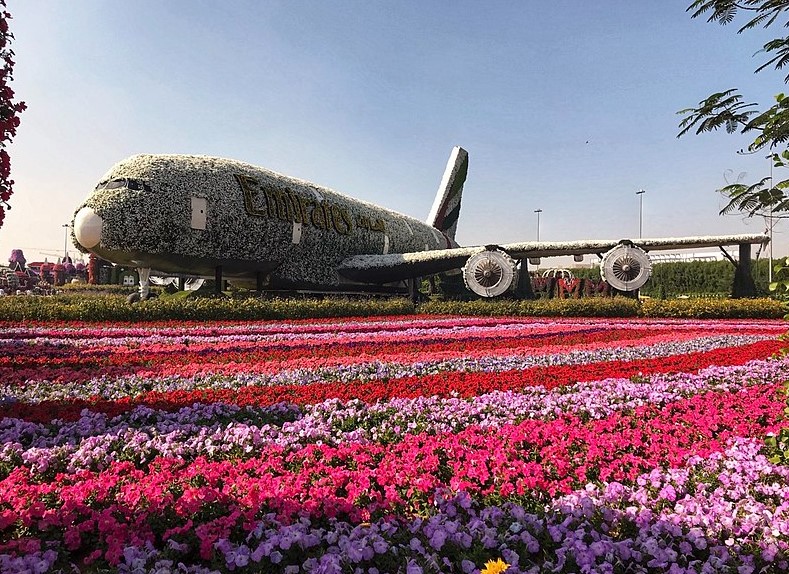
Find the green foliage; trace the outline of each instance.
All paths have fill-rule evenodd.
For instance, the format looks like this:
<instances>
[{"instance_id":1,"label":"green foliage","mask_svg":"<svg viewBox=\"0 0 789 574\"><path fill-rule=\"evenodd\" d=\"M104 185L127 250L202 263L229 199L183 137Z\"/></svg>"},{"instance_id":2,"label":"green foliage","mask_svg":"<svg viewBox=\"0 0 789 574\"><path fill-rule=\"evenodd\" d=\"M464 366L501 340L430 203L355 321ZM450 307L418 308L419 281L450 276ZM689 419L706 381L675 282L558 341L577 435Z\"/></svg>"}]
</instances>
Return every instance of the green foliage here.
<instances>
[{"instance_id":1,"label":"green foliage","mask_svg":"<svg viewBox=\"0 0 789 574\"><path fill-rule=\"evenodd\" d=\"M115 284L98 284L76 283L67 283L56 288L63 294L68 294L77 295L81 294L94 295L98 294L105 295L116 295L123 294L127 295L139 291L138 285L131 286L127 286ZM150 291L156 293L162 291L162 288L157 286L151 286Z\"/></svg>"},{"instance_id":2,"label":"green foliage","mask_svg":"<svg viewBox=\"0 0 789 574\"><path fill-rule=\"evenodd\" d=\"M697 135L724 127L728 133L734 133L740 125L747 123L749 117L758 113L754 110L747 109L757 105L753 103L748 104L742 103L742 96L736 93L736 89L730 89L723 92L716 93L699 102L697 108L689 108L681 110L677 113L685 116L680 125L681 130L678 136L684 135L694 128Z\"/></svg>"},{"instance_id":3,"label":"green foliage","mask_svg":"<svg viewBox=\"0 0 789 574\"><path fill-rule=\"evenodd\" d=\"M734 276L734 267L728 260L719 261L678 261L653 264L651 278L640 290L641 295L656 298L674 298L681 295L693 297L719 297L728 298L731 292ZM763 295L768 295L768 279L769 259L760 259L751 261L751 274L757 287L757 292ZM599 267L571 268L574 277L584 279L601 280Z\"/></svg>"},{"instance_id":4,"label":"green foliage","mask_svg":"<svg viewBox=\"0 0 789 574\"><path fill-rule=\"evenodd\" d=\"M253 298L238 300L227 298L195 298L161 297L129 305L124 296L90 296L80 295L44 297L24 296L0 297L0 321L49 321L60 320L99 321L122 321L239 320L263 320L412 314L415 308L408 300L396 298L383 300L334 298L318 299L276 299L264 300Z\"/></svg>"},{"instance_id":5,"label":"green foliage","mask_svg":"<svg viewBox=\"0 0 789 574\"><path fill-rule=\"evenodd\" d=\"M695 18L704 15L708 15L707 22L717 22L723 25L731 23L739 10L751 11L751 19L739 29L738 33L748 30L760 25L767 27L775 21L786 6L786 2L782 0L694 0L687 10L693 12L691 17Z\"/></svg>"},{"instance_id":6,"label":"green foliage","mask_svg":"<svg viewBox=\"0 0 789 574\"><path fill-rule=\"evenodd\" d=\"M123 295L87 295L83 293L47 297L27 296L0 297L0 321L12 322L39 321L137 322L146 321L270 320L370 316L405 315L415 313L450 315L502 316L631 317L638 316L692 318L780 318L786 313L785 303L772 299L714 299L710 298L638 301L627 297L592 297L577 299L549 299L527 300L503 299L480 299L472 301L450 301L434 300L415 306L405 298L372 299L325 298L321 299L197 298L180 295L164 296L130 305Z\"/></svg>"},{"instance_id":7,"label":"green foliage","mask_svg":"<svg viewBox=\"0 0 789 574\"><path fill-rule=\"evenodd\" d=\"M647 317L702 319L747 318L782 318L786 313L786 305L782 302L767 298L747 299L700 298L696 299L680 299L666 300L652 299L643 301L641 308L641 315Z\"/></svg>"},{"instance_id":8,"label":"green foliage","mask_svg":"<svg viewBox=\"0 0 789 574\"><path fill-rule=\"evenodd\" d=\"M768 460L774 464L789 465L789 428L782 428L777 435L773 433L765 437L765 444Z\"/></svg>"},{"instance_id":9,"label":"green foliage","mask_svg":"<svg viewBox=\"0 0 789 574\"><path fill-rule=\"evenodd\" d=\"M494 316L541 316L596 317L630 317L639 316L652 317L691 318L781 318L787 312L784 303L771 299L713 299L707 298L667 300L663 301L658 299L646 300L641 303L626 297L593 297L578 299L560 299L516 300L491 299L466 302L458 301L433 301L419 305L417 309L418 313L433 314Z\"/></svg>"},{"instance_id":10,"label":"green foliage","mask_svg":"<svg viewBox=\"0 0 789 574\"><path fill-rule=\"evenodd\" d=\"M648 282L641 288L640 293L653 298L661 298L661 292L667 298L674 298L681 295L694 296L698 294L707 297L728 297L731 292L735 270L733 265L727 260L720 261L698 261L657 263L653 265L652 274ZM757 288L757 292L763 295L768 295L768 276L769 260L765 259L751 262L751 273Z\"/></svg>"},{"instance_id":11,"label":"green foliage","mask_svg":"<svg viewBox=\"0 0 789 574\"><path fill-rule=\"evenodd\" d=\"M639 305L636 300L623 297L608 298L596 297L597 298L520 300L506 299L480 299L473 301L432 301L419 305L418 312L428 314L438 314L492 316L600 316L621 317L636 316L639 312Z\"/></svg>"},{"instance_id":12,"label":"green foliage","mask_svg":"<svg viewBox=\"0 0 789 574\"><path fill-rule=\"evenodd\" d=\"M570 270L574 276L581 279L590 279L596 281L601 281L600 266L590 267L572 268Z\"/></svg>"},{"instance_id":13,"label":"green foliage","mask_svg":"<svg viewBox=\"0 0 789 574\"><path fill-rule=\"evenodd\" d=\"M471 301L480 297L468 289L465 285L462 273L448 274L444 273L436 276L435 279L438 293L440 293L442 298L453 300Z\"/></svg>"},{"instance_id":14,"label":"green foliage","mask_svg":"<svg viewBox=\"0 0 789 574\"><path fill-rule=\"evenodd\" d=\"M641 295L656 298L675 298L679 296L700 297L715 297L728 298L731 294L735 271L734 267L727 259L718 261L676 261L653 264L651 278L640 290ZM441 298L450 300L471 301L481 298L465 287L461 275L451 277L441 276L439 281ZM756 291L759 296L768 296L769 259L751 260L751 275L756 286ZM599 267L580 267L570 269L575 278L597 281L601 280ZM522 297L516 292L515 299Z\"/></svg>"},{"instance_id":15,"label":"green foliage","mask_svg":"<svg viewBox=\"0 0 789 574\"><path fill-rule=\"evenodd\" d=\"M786 299L789 295L789 257L778 262L774 268L775 273L774 277L774 281L770 283L769 290L775 292L777 296Z\"/></svg>"},{"instance_id":16,"label":"green foliage","mask_svg":"<svg viewBox=\"0 0 789 574\"><path fill-rule=\"evenodd\" d=\"M694 130L696 134L713 131L723 128L729 133L757 133L747 149L753 153L762 150L770 150L774 168L783 168L789 166L789 151L785 148L789 140L789 99L781 92L775 97L776 103L763 111L756 110L756 103L746 103L735 88L713 94L698 103L696 107L684 109L677 113L684 116L679 125L678 138ZM695 0L688 8L693 18L706 16L708 21L726 25L732 23L740 12L747 12L750 18L739 28L738 34L758 27L767 28L771 26L789 10L789 2L782 0ZM740 211L750 216L789 212L789 196L785 193L789 186L789 179L768 177L751 184L736 183L719 190L729 198L729 203L721 210L721 214ZM765 43L761 52L767 55L767 61L757 68L758 72L770 67L780 70L789 65L789 37L779 37ZM789 83L789 73L784 79L784 83ZM788 26L784 20L780 25Z\"/></svg>"}]
</instances>

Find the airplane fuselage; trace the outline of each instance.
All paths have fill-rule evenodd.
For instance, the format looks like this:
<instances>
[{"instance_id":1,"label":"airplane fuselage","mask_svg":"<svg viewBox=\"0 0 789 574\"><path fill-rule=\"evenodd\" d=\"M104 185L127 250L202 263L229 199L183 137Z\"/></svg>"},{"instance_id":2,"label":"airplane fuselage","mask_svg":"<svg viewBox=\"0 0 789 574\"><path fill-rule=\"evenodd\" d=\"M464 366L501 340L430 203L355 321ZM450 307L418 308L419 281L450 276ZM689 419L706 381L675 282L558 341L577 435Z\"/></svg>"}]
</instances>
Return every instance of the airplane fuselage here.
<instances>
[{"instance_id":1,"label":"airplane fuselage","mask_svg":"<svg viewBox=\"0 0 789 574\"><path fill-rule=\"evenodd\" d=\"M104 259L121 265L148 268L174 274L213 276L218 265L226 277L254 279L261 273L271 288L306 288L334 290L353 283L336 272L338 264L350 256L413 252L457 247L456 243L436 229L416 219L340 194L330 189L238 161L200 156L158 155L136 155L115 165L76 211L73 229L78 245Z\"/></svg>"},{"instance_id":2,"label":"airplane fuselage","mask_svg":"<svg viewBox=\"0 0 789 574\"><path fill-rule=\"evenodd\" d=\"M528 242L460 247L454 242L469 156L461 147L454 147L426 223L367 202L354 199L321 186L238 161L202 156L166 155L136 155L113 166L74 214L73 233L77 246L117 264L140 269L140 297L146 297L150 270L171 274L215 277L218 290L224 277L248 287L271 290L340 291L398 291L417 278L461 270L466 287L482 297L495 297L515 291L518 279L528 269L525 262L539 257L599 255L602 276L614 288L625 293L639 290L652 275L648 251L739 245L740 263L729 257L743 277L749 274L750 246L768 241L765 235L743 235L552 242Z\"/></svg>"}]
</instances>

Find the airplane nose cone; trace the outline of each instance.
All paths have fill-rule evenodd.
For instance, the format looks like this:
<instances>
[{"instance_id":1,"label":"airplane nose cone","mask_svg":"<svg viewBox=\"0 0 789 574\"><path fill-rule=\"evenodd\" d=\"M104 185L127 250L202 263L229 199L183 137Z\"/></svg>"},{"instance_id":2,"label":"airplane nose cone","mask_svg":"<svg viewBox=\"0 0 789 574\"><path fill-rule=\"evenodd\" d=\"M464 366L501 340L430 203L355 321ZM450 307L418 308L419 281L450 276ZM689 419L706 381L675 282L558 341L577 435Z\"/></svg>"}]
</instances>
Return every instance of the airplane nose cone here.
<instances>
[{"instance_id":1,"label":"airplane nose cone","mask_svg":"<svg viewBox=\"0 0 789 574\"><path fill-rule=\"evenodd\" d=\"M83 207L75 216L73 227L76 239L85 249L90 249L99 244L101 237L102 223L102 218L94 212L92 208L88 207Z\"/></svg>"}]
</instances>

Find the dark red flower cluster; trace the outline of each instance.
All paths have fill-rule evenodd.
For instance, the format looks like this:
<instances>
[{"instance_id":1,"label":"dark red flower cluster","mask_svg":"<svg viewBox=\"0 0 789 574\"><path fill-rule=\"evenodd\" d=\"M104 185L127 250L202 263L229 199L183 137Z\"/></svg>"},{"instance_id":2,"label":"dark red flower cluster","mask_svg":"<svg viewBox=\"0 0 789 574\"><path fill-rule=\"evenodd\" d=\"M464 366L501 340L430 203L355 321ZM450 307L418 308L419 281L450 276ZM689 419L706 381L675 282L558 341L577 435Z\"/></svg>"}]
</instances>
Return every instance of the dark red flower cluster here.
<instances>
[{"instance_id":1,"label":"dark red flower cluster","mask_svg":"<svg viewBox=\"0 0 789 574\"><path fill-rule=\"evenodd\" d=\"M8 21L12 17L6 9L6 0L0 0L0 53L0 148L4 148L16 134L16 130L19 125L19 115L26 107L25 102L14 102L14 93L9 84L13 78L14 54L9 46L13 35L9 29ZM13 182L10 178L10 157L5 149L0 149L0 228L5 216L5 210L10 208L8 203L13 191Z\"/></svg>"}]
</instances>

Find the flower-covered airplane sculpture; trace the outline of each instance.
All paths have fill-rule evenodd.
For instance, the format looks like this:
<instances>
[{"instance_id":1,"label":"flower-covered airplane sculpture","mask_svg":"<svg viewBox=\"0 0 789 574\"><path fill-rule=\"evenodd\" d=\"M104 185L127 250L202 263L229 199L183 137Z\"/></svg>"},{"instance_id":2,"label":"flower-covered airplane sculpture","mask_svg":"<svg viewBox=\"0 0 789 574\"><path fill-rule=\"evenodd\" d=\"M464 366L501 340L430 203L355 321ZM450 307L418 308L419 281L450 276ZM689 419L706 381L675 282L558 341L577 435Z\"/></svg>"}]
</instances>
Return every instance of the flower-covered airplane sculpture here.
<instances>
[{"instance_id":1,"label":"flower-covered airplane sculpture","mask_svg":"<svg viewBox=\"0 0 789 574\"><path fill-rule=\"evenodd\" d=\"M409 280L461 269L468 288L483 297L495 297L513 290L529 258L593 254L600 256L603 278L620 291L637 291L652 274L648 251L736 245L749 257L751 244L766 242L764 234L651 239L521 243L460 247L455 240L463 187L468 169L468 153L454 147L426 223L320 186L238 161L204 156L170 155L135 155L113 166L74 213L73 232L76 246L114 263L139 269L142 295L146 296L150 271L183 276L207 276L268 290L297 290L326 292L387 291L402 289Z\"/></svg>"}]
</instances>

